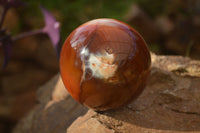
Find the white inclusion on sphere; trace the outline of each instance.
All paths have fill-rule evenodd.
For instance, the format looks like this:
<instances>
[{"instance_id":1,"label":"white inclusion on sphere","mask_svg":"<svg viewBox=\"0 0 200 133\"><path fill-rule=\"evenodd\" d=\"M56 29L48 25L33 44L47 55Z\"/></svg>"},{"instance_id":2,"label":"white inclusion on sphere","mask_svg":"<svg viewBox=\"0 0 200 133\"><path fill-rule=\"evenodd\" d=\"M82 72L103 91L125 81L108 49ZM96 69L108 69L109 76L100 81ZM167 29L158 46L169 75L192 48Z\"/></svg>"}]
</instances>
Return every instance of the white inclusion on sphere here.
<instances>
[{"instance_id":1,"label":"white inclusion on sphere","mask_svg":"<svg viewBox=\"0 0 200 133\"><path fill-rule=\"evenodd\" d=\"M92 76L98 78L103 79L107 79L114 76L118 66L114 62L115 58L114 54L110 54L106 52L105 52L102 54L97 54L89 53L89 50L85 48L83 48L81 52L82 58L81 58L83 62L83 67L82 65L83 71L84 73L82 78L85 79L85 76L87 69L90 69L92 73ZM85 61L83 58L87 56L88 57Z\"/></svg>"}]
</instances>

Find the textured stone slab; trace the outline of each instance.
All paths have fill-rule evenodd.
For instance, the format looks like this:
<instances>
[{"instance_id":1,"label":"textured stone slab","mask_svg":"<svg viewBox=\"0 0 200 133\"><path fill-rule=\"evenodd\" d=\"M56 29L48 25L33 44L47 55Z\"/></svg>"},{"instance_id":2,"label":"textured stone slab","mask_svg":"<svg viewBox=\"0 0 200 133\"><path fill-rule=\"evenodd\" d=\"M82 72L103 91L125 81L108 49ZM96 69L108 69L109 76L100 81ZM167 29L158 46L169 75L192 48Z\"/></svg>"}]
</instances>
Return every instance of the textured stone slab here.
<instances>
[{"instance_id":1,"label":"textured stone slab","mask_svg":"<svg viewBox=\"0 0 200 133\"><path fill-rule=\"evenodd\" d=\"M91 110L87 111L88 110L76 102L69 96L63 85L59 75L58 75L44 86L39 89L38 94L38 99L39 103L32 112L29 113L17 126L13 132L16 133L63 133L126 133L163 133L196 132L194 133L200 132L200 61L196 61L178 56L157 56L152 53L152 70L146 88L139 98L128 105L120 109L103 112L95 112Z\"/></svg>"},{"instance_id":2,"label":"textured stone slab","mask_svg":"<svg viewBox=\"0 0 200 133\"><path fill-rule=\"evenodd\" d=\"M90 129L89 133L100 130L101 127L94 124L90 120L96 119L96 123L101 123L101 125L108 129L110 133L114 132L117 133L163 133L196 132L200 132L200 61L193 61L187 58L180 57L166 56L158 56L152 55L152 60L153 62L151 75L149 79L148 84L145 90L139 98L135 101L121 109L104 112L97 113L90 110L84 117L79 117L68 129L69 133L76 131L78 133L82 133L78 130L81 128L83 130ZM81 120L81 125L77 126L77 125Z\"/></svg>"},{"instance_id":3,"label":"textured stone slab","mask_svg":"<svg viewBox=\"0 0 200 133\"><path fill-rule=\"evenodd\" d=\"M16 133L65 133L68 127L77 117L82 115L86 113L87 109L81 105L71 98L71 97L66 90L58 73L52 80L51 80L45 85L43 86L38 90L37 99L39 103L23 120L21 120L14 130L13 132Z\"/></svg>"}]
</instances>

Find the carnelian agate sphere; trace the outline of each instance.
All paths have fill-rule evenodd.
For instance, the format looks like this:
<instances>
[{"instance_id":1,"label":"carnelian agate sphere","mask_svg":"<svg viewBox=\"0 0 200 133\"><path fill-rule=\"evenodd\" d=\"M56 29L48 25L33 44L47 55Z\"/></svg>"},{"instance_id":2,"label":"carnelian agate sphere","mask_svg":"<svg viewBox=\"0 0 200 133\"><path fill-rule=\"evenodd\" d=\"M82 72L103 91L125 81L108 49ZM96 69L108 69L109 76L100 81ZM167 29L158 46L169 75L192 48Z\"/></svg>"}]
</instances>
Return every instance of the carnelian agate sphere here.
<instances>
[{"instance_id":1,"label":"carnelian agate sphere","mask_svg":"<svg viewBox=\"0 0 200 133\"><path fill-rule=\"evenodd\" d=\"M66 40L62 48L60 59L60 69L63 82L65 86L73 98L82 104L94 110L101 111L116 108L126 104L137 97L142 91L145 85L148 76L150 72L151 59L149 51L145 42L138 32L131 27L126 24L116 20L112 19L97 19L88 22L82 25L73 31Z\"/></svg>"}]
</instances>

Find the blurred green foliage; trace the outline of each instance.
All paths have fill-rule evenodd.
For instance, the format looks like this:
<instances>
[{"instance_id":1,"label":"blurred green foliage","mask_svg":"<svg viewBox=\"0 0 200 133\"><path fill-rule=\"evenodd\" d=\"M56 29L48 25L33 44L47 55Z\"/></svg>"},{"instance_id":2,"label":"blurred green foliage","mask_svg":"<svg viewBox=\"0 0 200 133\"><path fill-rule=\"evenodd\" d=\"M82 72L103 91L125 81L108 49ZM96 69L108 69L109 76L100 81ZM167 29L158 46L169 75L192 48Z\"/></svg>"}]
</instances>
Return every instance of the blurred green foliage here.
<instances>
[{"instance_id":1,"label":"blurred green foliage","mask_svg":"<svg viewBox=\"0 0 200 133\"><path fill-rule=\"evenodd\" d=\"M136 2L151 18L155 18L159 16L176 13L178 12L183 15L187 15L185 8L188 6L184 1L178 0L50 0L25 0L28 4L28 6L18 9L20 13L20 21L18 30L25 30L23 31L40 28L44 25L44 20L41 12L38 6L42 6L52 12L57 19L61 24L61 45L69 34L76 28L80 25L90 20L98 18L112 18L120 20L126 22L125 17L128 13L130 11L131 7ZM151 50L155 52L160 51L161 47L161 44L152 42L149 46ZM140 28L132 26L140 32ZM14 33L22 32L20 31L15 31Z\"/></svg>"},{"instance_id":2,"label":"blurred green foliage","mask_svg":"<svg viewBox=\"0 0 200 133\"><path fill-rule=\"evenodd\" d=\"M166 4L170 1L166 0L135 0L135 2L139 4L149 15L153 17L159 14L161 14L165 12L165 10Z\"/></svg>"},{"instance_id":3,"label":"blurred green foliage","mask_svg":"<svg viewBox=\"0 0 200 133\"><path fill-rule=\"evenodd\" d=\"M42 16L39 9L39 5L43 6L52 12L61 23L61 34L62 40L63 42L68 35L71 31L72 31L77 27L87 21L97 18L112 18L124 21L124 17L130 8L131 4L136 0L125 0L121 1L111 0L57 0L53 1L45 0L39 0L35 1L31 0L28 0L29 6L24 8L28 8L26 9L22 9L23 15L26 18L31 16L30 25L35 27L36 28L42 25L43 24L42 20ZM29 11L27 12L23 12L27 10ZM39 16L40 20L37 20Z\"/></svg>"},{"instance_id":4,"label":"blurred green foliage","mask_svg":"<svg viewBox=\"0 0 200 133\"><path fill-rule=\"evenodd\" d=\"M29 4L27 7L23 8L20 9L22 13L23 14L19 14L26 20L25 22L21 21L21 28L25 29L27 27L31 26L31 28L36 28L43 25L43 21L41 13L38 6L42 5L53 13L61 23L61 32L62 42L67 36L67 35L77 27L87 21L97 18L112 18L124 21L124 17L128 12L130 9L132 4L137 3L151 16L156 16L159 12L159 14L164 12L165 10L164 6L168 0L163 1L157 0L119 0L118 1L114 0L50 0L27 0L25 1ZM26 24L29 23L29 25Z\"/></svg>"}]
</instances>

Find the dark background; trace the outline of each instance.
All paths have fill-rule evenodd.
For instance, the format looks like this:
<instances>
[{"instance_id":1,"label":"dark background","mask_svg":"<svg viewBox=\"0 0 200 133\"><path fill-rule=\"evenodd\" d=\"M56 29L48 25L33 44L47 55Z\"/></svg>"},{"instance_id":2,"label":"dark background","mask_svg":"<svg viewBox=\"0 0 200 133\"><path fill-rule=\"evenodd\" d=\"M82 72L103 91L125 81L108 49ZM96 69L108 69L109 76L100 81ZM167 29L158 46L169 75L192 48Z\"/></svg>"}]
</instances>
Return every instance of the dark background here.
<instances>
[{"instance_id":1,"label":"dark background","mask_svg":"<svg viewBox=\"0 0 200 133\"><path fill-rule=\"evenodd\" d=\"M151 51L157 54L172 55L180 55L196 59L200 59L200 0L122 0L120 1L112 0L39 0L35 1L31 0L27 0L28 6L18 8L9 10L4 25L12 35L30 30L37 29L44 26L44 20L39 8L40 4L50 11L57 19L61 24L61 45L69 34L78 26L92 19L99 18L114 18L126 22L139 31L146 41ZM0 133L7 133L11 132L15 124L32 109L37 102L35 98L37 94L36 92L38 88L54 76L59 70L58 61L55 52L47 35L37 35L22 39L16 42L13 47L13 55L6 69L0 71ZM2 65L3 59L3 51L0 47L0 65Z\"/></svg>"}]
</instances>

